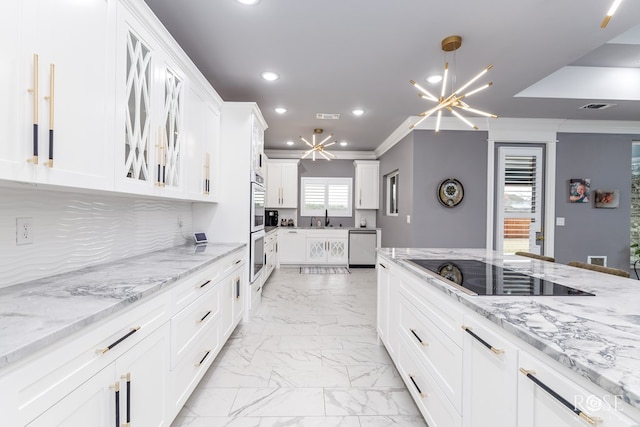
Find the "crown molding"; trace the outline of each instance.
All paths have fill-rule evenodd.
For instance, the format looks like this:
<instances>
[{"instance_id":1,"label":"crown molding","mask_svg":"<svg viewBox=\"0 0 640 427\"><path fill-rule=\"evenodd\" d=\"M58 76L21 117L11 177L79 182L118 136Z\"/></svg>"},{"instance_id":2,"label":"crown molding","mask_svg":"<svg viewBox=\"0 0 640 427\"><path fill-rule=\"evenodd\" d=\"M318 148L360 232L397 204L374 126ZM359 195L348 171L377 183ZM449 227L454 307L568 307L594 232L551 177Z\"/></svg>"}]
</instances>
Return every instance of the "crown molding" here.
<instances>
[{"instance_id":1,"label":"crown molding","mask_svg":"<svg viewBox=\"0 0 640 427\"><path fill-rule=\"evenodd\" d=\"M334 160L374 160L377 158L375 152L371 151L333 151L331 152L337 156ZM269 159L301 159L302 156L307 150L283 150L265 149L264 151ZM322 158L318 160L327 161Z\"/></svg>"}]
</instances>

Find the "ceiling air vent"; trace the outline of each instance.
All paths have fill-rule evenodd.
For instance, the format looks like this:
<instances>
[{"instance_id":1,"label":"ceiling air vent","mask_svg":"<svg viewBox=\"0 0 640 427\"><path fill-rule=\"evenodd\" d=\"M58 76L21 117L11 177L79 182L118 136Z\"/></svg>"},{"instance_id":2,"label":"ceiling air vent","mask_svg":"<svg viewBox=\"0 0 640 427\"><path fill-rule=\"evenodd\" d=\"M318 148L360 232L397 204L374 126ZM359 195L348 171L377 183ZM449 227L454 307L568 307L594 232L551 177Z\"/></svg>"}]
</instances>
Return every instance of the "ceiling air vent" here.
<instances>
[{"instance_id":1,"label":"ceiling air vent","mask_svg":"<svg viewBox=\"0 0 640 427\"><path fill-rule=\"evenodd\" d=\"M316 119L327 120L337 120L340 118L340 114L332 113L317 113L316 115Z\"/></svg>"},{"instance_id":2,"label":"ceiling air vent","mask_svg":"<svg viewBox=\"0 0 640 427\"><path fill-rule=\"evenodd\" d=\"M583 109L600 110L608 108L616 105L617 104L609 103L590 103L583 106L579 107L579 109Z\"/></svg>"}]
</instances>

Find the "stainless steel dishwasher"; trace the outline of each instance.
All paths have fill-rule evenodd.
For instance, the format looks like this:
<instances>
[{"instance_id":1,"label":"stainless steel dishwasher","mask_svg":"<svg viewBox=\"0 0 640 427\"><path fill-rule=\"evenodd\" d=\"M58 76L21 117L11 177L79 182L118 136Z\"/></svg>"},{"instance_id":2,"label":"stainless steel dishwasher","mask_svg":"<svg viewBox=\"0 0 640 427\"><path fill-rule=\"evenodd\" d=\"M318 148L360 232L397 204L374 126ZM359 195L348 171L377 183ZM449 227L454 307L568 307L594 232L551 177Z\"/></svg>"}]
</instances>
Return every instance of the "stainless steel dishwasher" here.
<instances>
[{"instance_id":1,"label":"stainless steel dishwasher","mask_svg":"<svg viewBox=\"0 0 640 427\"><path fill-rule=\"evenodd\" d=\"M349 231L349 267L374 267L376 260L377 234L376 230L362 230L357 229Z\"/></svg>"}]
</instances>

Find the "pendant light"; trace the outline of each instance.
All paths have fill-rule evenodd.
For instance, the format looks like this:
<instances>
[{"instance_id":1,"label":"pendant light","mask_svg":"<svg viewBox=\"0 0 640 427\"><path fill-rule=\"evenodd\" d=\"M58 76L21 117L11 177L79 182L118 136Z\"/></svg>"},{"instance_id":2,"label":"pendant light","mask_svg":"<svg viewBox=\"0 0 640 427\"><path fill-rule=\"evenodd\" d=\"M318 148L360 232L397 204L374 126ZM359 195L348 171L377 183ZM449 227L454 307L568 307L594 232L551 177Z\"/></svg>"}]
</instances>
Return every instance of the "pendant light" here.
<instances>
[{"instance_id":1,"label":"pendant light","mask_svg":"<svg viewBox=\"0 0 640 427\"><path fill-rule=\"evenodd\" d=\"M460 111L466 112L492 118L498 118L493 114L472 108L465 102L466 98L487 88L493 84L490 82L467 92L464 91L493 67L489 65L478 74L461 87L457 89L453 88L451 94L445 97L447 82L449 75L449 69L448 62L445 62L441 91L439 99L413 80L409 82L421 92L418 97L438 104L420 114L420 119L409 128L412 129L424 120L433 114L437 113L436 127L435 132L439 132L440 124L443 110L446 110L473 129L479 128L463 116ZM462 37L455 35L442 39L441 45L443 52L455 52L462 44Z\"/></svg>"},{"instance_id":2,"label":"pendant light","mask_svg":"<svg viewBox=\"0 0 640 427\"><path fill-rule=\"evenodd\" d=\"M334 134L328 135L325 139L318 143L316 143L316 135L320 135L323 133L323 129L317 128L313 130L312 138L312 142L310 142L301 136L300 135L301 140L307 144L311 148L304 153L301 159L305 158L311 154L312 156L312 160L315 161L316 157L316 153L320 155L329 161L332 159L328 156L335 158L336 156L325 149L327 147L333 145L338 141L336 141L326 144L326 143Z\"/></svg>"}]
</instances>

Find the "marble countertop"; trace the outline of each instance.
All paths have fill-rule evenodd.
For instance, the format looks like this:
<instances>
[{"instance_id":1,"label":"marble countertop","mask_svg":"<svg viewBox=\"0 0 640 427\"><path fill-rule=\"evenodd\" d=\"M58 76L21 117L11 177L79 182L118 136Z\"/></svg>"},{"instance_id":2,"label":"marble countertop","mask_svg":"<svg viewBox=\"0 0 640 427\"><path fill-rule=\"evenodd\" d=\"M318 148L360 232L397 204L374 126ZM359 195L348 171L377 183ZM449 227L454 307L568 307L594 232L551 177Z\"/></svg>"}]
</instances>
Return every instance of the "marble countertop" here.
<instances>
[{"instance_id":1,"label":"marble countertop","mask_svg":"<svg viewBox=\"0 0 640 427\"><path fill-rule=\"evenodd\" d=\"M150 295L240 249L246 245L239 243L208 244L197 249L192 245L180 246L153 252L117 261L111 262L0 289L0 369L80 330L90 324L104 318L134 302Z\"/></svg>"},{"instance_id":2,"label":"marble countertop","mask_svg":"<svg viewBox=\"0 0 640 427\"><path fill-rule=\"evenodd\" d=\"M390 258L400 267L412 273L461 303L599 386L608 392L635 407L640 409L640 282L633 280L567 266L562 264L540 261L513 255L503 255L483 249L392 249L386 248L377 250L380 254ZM475 259L592 293L596 296L470 296L408 262L408 258L453 259Z\"/></svg>"}]
</instances>

